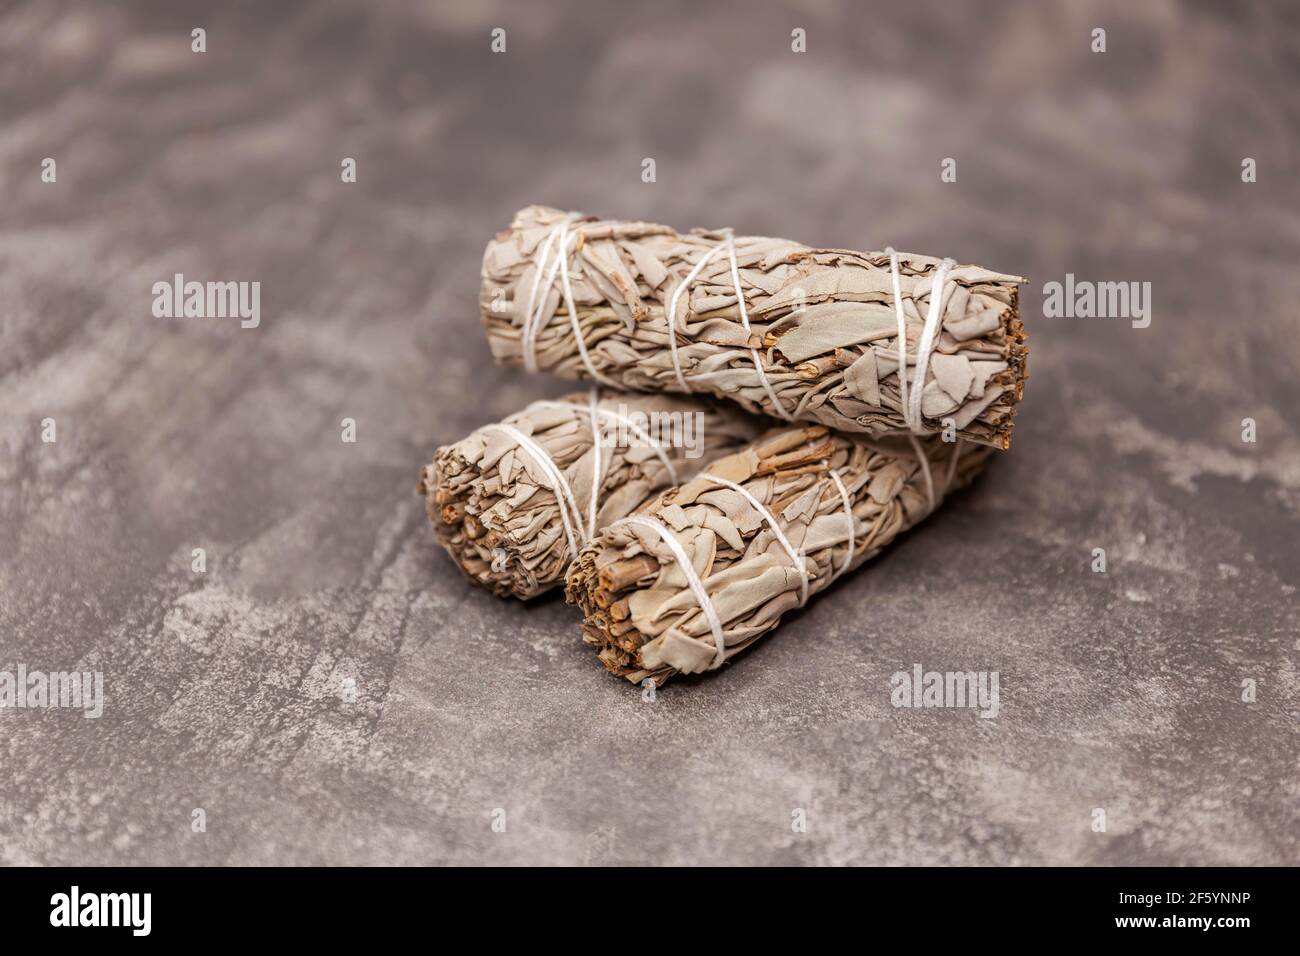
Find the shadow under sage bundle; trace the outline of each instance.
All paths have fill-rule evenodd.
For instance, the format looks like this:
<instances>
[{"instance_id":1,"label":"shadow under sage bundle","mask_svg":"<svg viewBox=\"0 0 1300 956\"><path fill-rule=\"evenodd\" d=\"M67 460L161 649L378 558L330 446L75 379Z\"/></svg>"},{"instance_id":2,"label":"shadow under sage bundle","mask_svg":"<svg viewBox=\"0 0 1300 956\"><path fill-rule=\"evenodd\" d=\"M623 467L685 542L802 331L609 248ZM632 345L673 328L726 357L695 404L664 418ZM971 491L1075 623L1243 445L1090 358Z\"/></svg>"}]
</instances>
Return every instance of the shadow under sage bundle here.
<instances>
[{"instance_id":1,"label":"shadow under sage bundle","mask_svg":"<svg viewBox=\"0 0 1300 956\"><path fill-rule=\"evenodd\" d=\"M433 463L423 466L418 487L439 540L469 579L500 594L529 599L560 583L565 569L580 547L608 524L631 513L661 489L684 481L707 463L750 442L768 424L707 399L613 393L597 394L594 390L553 401L539 401L497 423L483 426L462 441L437 449Z\"/></svg>"},{"instance_id":2,"label":"shadow under sage bundle","mask_svg":"<svg viewBox=\"0 0 1300 956\"><path fill-rule=\"evenodd\" d=\"M910 442L905 438L880 441L832 432L818 425L770 432L745 449L718 460L685 484L667 491L636 513L613 523L583 549L568 571L566 597L584 612L583 639L597 648L599 658L611 672L637 683L649 678L659 685L674 674L713 670L775 627L785 613L799 607L841 575L873 557L895 537L927 516L949 491L969 483L993 454L989 447L932 438Z\"/></svg>"},{"instance_id":3,"label":"shadow under sage bundle","mask_svg":"<svg viewBox=\"0 0 1300 956\"><path fill-rule=\"evenodd\" d=\"M602 220L534 205L519 212L510 227L487 245L483 261L480 308L495 361L644 392L707 393L736 401L752 412L878 436L900 431L924 435L950 428L963 439L1000 448L1009 447L1014 412L1023 392L1027 349L1018 311L1018 277L914 254L817 249L779 238L734 237L729 230L680 234L666 225Z\"/></svg>"}]
</instances>

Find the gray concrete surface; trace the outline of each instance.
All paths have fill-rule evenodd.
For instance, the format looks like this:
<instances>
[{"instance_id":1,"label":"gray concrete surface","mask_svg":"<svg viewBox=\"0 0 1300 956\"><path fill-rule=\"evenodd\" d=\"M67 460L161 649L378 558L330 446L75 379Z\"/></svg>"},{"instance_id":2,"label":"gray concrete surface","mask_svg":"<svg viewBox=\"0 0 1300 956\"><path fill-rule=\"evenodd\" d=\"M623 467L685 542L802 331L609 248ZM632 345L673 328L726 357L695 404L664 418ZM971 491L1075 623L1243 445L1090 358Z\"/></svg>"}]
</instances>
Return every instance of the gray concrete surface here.
<instances>
[{"instance_id":1,"label":"gray concrete surface","mask_svg":"<svg viewBox=\"0 0 1300 956\"><path fill-rule=\"evenodd\" d=\"M1296 654L1300 646L1299 271L1300 18L1284 4L863 4L275 3L207 10L159 3L15 3L0 14L0 669L102 670L107 701L97 721L72 710L0 710L0 863L217 863L1293 864L1300 861ZM516 607L469 588L432 542L413 483L433 448L564 384L492 368L474 313L482 244L532 201L686 225L724 225L835 246L913 248L1025 274L1032 374L1013 446L972 490L720 675L668 685L653 704L597 667L562 600ZM151 285L174 275L262 282L262 325L153 318ZM1043 318L1042 284L1065 276L1153 283L1153 325ZM1001 714L892 708L888 677L911 666L1000 672ZM358 159L359 182L340 183L342 157ZM207 29L208 53L190 53L190 29ZM1107 53L1089 52L1090 30L1108 29ZM958 182L939 182L942 158L958 159ZM488 51L494 26L507 29L507 53ZM1241 182L1242 157L1258 160L1258 183ZM656 158L658 182L641 183L641 158ZM1107 549L1107 573L1089 571L1094 547ZM342 418L357 420L357 443L340 441ZM793 28L807 30L807 54L790 51ZM57 159L57 182L41 182L42 158ZM1240 441L1245 417L1257 420L1258 443ZM190 570L194 547L207 549L207 573ZM40 441L44 418L56 419L57 442Z\"/></svg>"}]
</instances>

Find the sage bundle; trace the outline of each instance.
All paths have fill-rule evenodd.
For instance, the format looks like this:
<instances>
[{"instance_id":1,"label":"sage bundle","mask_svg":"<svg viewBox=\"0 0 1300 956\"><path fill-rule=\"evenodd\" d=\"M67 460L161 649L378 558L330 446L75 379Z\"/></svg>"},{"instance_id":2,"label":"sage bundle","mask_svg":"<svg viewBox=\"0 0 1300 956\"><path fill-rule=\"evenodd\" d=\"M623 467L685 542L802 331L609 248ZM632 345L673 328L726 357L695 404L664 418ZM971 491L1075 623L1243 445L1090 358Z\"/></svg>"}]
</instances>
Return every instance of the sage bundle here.
<instances>
[{"instance_id":1,"label":"sage bundle","mask_svg":"<svg viewBox=\"0 0 1300 956\"><path fill-rule=\"evenodd\" d=\"M937 438L872 440L811 425L768 433L751 445L716 462L682 485L668 490L637 512L611 524L583 549L567 573L566 597L583 612L583 635L608 670L637 684L649 678L658 685L676 674L714 670L778 625L783 615L881 551L895 537L927 516L947 493L970 482L993 454L989 447Z\"/></svg>"},{"instance_id":2,"label":"sage bundle","mask_svg":"<svg viewBox=\"0 0 1300 956\"><path fill-rule=\"evenodd\" d=\"M496 362L646 392L704 393L731 399L752 412L876 436L902 431L920 435L943 431L977 443L1006 449L1026 376L1027 347L1018 309L1019 277L916 254L818 249L780 238L734 236L730 230L698 230L686 235L653 223L612 221L531 205L487 245L483 261L479 306Z\"/></svg>"},{"instance_id":3,"label":"sage bundle","mask_svg":"<svg viewBox=\"0 0 1300 956\"><path fill-rule=\"evenodd\" d=\"M529 599L560 583L567 565L580 546L612 522L629 514L660 490L685 480L706 464L745 445L764 429L762 421L707 399L593 392L570 395L556 401L539 401L497 423L483 426L461 441L437 449L433 462L422 467L417 491L425 496L427 512L439 541L470 580L499 594Z\"/></svg>"}]
</instances>

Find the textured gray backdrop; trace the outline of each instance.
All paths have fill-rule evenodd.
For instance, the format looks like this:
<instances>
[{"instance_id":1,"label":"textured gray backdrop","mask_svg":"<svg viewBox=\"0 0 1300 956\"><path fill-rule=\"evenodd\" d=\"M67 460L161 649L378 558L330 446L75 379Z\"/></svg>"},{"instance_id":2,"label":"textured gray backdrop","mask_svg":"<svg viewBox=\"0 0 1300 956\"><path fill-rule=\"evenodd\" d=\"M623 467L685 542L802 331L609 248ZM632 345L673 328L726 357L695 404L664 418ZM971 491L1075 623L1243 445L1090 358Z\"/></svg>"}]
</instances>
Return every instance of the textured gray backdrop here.
<instances>
[{"instance_id":1,"label":"textured gray backdrop","mask_svg":"<svg viewBox=\"0 0 1300 956\"><path fill-rule=\"evenodd\" d=\"M1300 18L1283 4L613 3L356 3L243 4L206 12L174 3L9 3L0 17L0 668L103 670L106 713L0 711L0 863L626 863L1275 864L1300 861L1296 656L1300 647L1299 104ZM434 544L413 485L434 447L566 385L493 368L476 319L477 268L485 240L528 202L859 248L895 245L1024 274L1031 376L1012 451L930 521L717 676L670 684L652 705L598 667L560 599L525 608L470 589ZM173 275L262 282L262 326L152 318L150 286ZM1000 671L1002 715L892 709L888 675L912 666ZM1042 318L1042 284L1065 276L1153 282L1153 326ZM340 183L341 157L358 159L359 182ZM494 26L508 30L507 54L488 51ZM190 572L191 548L207 548L208 573ZM208 53L190 52L192 27L207 28ZM1091 548L1107 549L1108 573L1089 571ZM958 159L958 182L940 183L939 162ZM1108 29L1108 53L1089 52L1095 26ZM357 419L358 443L340 442L342 418ZM1258 421L1258 444L1240 441L1242 418ZM1258 160L1259 182L1241 183L1244 156ZM808 53L790 52L793 28L807 29ZM58 442L40 443L43 418L57 419ZM657 159L658 183L639 180L645 156ZM45 156L57 159L57 183L40 182ZM794 808L807 810L808 833L791 831ZM207 833L191 832L193 809L206 810ZM507 832L491 832L493 808L506 810Z\"/></svg>"}]
</instances>

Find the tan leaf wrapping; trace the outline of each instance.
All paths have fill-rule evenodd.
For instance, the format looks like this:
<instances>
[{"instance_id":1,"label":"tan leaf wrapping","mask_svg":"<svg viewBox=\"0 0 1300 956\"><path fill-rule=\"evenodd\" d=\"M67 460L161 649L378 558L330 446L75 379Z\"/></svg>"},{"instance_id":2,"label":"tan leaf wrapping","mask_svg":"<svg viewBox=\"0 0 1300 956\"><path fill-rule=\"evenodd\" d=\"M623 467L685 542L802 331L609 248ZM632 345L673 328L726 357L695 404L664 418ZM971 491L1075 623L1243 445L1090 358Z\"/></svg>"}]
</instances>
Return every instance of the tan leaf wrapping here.
<instances>
[{"instance_id":1,"label":"tan leaf wrapping","mask_svg":"<svg viewBox=\"0 0 1300 956\"><path fill-rule=\"evenodd\" d=\"M803 576L763 516L743 495L705 479L711 473L740 485L773 514L790 546L803 556L809 596L825 588L848 560L847 571L862 564L931 511L923 468L906 438L878 440L832 432L820 426L797 426L771 431L748 447L713 463L695 478L660 495L639 512L665 524L685 550L720 618L727 660L779 625L782 615L800 605ZM625 522L606 529L579 554L567 573L566 599L582 609L584 638L611 672L637 683L649 678L660 684L676 673L698 673L712 668L717 650L711 626L669 546L651 530ZM992 455L991 448L966 442L946 443L936 437L920 442L930 467L937 503L948 492L971 482ZM852 525L830 472L838 474L851 501ZM850 526L855 541L849 558Z\"/></svg>"},{"instance_id":2,"label":"tan leaf wrapping","mask_svg":"<svg viewBox=\"0 0 1300 956\"><path fill-rule=\"evenodd\" d=\"M900 403L896 317L889 255L820 249L778 238L736 237L737 262L752 334L744 334L728 255L716 254L680 297L677 310L678 359L689 390L736 400L748 410L877 436L908 429ZM675 290L724 237L719 231L680 234L667 226L576 217L566 259L579 325L593 365L604 381L644 392L682 392L670 351L666 313ZM1013 418L1026 378L1027 346L1018 313L1018 278L965 264L950 270L944 287L940 329L922 390L923 426L934 432L951 416L961 438L1001 448L1009 447ZM522 366L525 316L545 241L567 215L558 210L534 205L518 212L511 226L486 246L479 302L490 348L499 365ZM590 378L579 352L559 278L547 285L544 273L536 297L542 302L535 352L538 368L571 378ZM927 313L937 258L900 253L900 285L907 329L909 388L915 375L917 343ZM754 348L781 409L775 407L754 368Z\"/></svg>"},{"instance_id":3,"label":"tan leaf wrapping","mask_svg":"<svg viewBox=\"0 0 1300 956\"><path fill-rule=\"evenodd\" d=\"M555 462L572 492L576 513L562 492L558 495L544 467L508 431L486 425L459 442L437 449L434 461L422 467L417 491L426 497L426 508L439 540L470 580L499 594L529 599L560 583L572 555L561 507L580 545L588 528L595 466L599 460L600 476L596 518L597 530L626 515L673 482L661 453L682 481L709 462L749 442L771 423L705 398L601 392L599 404L606 443L620 424L608 416L618 414L637 422L636 414L689 416L690 431L679 431L679 447L670 447L674 434L666 434L668 418L659 433L646 432L661 443L658 451L632 433L631 443L595 448L587 393L576 393L556 400L537 402L503 420L536 443Z\"/></svg>"}]
</instances>

